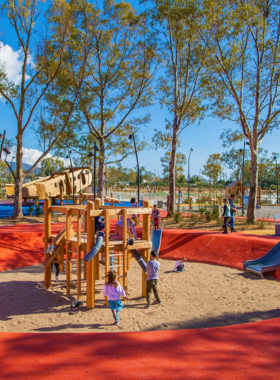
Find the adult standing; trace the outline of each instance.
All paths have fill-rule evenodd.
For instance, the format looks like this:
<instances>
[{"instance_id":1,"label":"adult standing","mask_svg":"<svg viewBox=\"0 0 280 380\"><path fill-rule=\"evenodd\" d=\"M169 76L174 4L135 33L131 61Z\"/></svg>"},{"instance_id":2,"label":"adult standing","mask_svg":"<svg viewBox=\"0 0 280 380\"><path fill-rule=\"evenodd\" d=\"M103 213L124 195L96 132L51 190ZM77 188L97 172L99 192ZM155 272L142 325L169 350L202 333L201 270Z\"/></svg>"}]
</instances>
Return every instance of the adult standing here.
<instances>
[{"instance_id":1,"label":"adult standing","mask_svg":"<svg viewBox=\"0 0 280 380\"><path fill-rule=\"evenodd\" d=\"M234 203L235 195L233 194L232 193L229 200L230 208L230 213L231 217L229 222L228 225L231 229L231 232L238 232L235 229L235 212L237 211L236 207Z\"/></svg>"}]
</instances>

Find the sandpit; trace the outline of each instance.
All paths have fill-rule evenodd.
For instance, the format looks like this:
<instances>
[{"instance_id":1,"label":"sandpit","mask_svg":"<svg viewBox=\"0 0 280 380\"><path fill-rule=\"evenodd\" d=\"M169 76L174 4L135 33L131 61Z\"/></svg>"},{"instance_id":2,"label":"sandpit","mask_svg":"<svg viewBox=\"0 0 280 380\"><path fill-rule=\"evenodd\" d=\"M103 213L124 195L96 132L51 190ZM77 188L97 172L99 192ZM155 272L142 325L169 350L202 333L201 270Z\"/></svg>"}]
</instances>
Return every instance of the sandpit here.
<instances>
[{"instance_id":1,"label":"sandpit","mask_svg":"<svg viewBox=\"0 0 280 380\"><path fill-rule=\"evenodd\" d=\"M70 304L75 296L66 297L64 285L65 274L60 275L60 282L54 282L50 291L43 288L43 266L39 265L13 270L0 272L0 293L1 297L0 320L0 332L100 332L143 331L155 330L204 328L230 325L258 321L271 318L280 317L280 283L241 272L235 269L204 264L187 263L187 270L183 273L176 273L172 272L174 261L161 260L161 274L159 289L163 304L152 306L151 310L144 309L145 300L139 300L141 293L141 269L135 261L131 261L131 268L128 274L129 295L130 299L129 303L124 302L125 308L120 314L120 326L115 326L109 309L104 303L102 292L104 279L97 283L97 299L96 308L91 310L86 309L85 305L76 309L70 314Z\"/></svg>"}]
</instances>

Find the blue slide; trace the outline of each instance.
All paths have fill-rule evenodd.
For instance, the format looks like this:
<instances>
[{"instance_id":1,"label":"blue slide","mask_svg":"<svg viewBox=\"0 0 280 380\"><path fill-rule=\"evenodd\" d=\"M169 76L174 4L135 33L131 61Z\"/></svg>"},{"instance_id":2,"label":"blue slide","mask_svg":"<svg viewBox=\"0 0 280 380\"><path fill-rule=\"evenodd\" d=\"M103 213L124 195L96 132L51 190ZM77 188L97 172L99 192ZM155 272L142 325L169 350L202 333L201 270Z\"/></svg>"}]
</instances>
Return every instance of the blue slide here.
<instances>
[{"instance_id":1,"label":"blue slide","mask_svg":"<svg viewBox=\"0 0 280 380\"><path fill-rule=\"evenodd\" d=\"M280 268L280 242L278 242L269 252L262 257L258 259L254 260L250 260L243 263L243 268L245 272L250 272L261 276L262 277L265 272L273 271Z\"/></svg>"},{"instance_id":2,"label":"blue slide","mask_svg":"<svg viewBox=\"0 0 280 380\"><path fill-rule=\"evenodd\" d=\"M158 256L161 244L162 235L163 229L163 220L162 223L161 229L157 230L153 229L151 231L151 236L152 246L151 251L155 251L157 254Z\"/></svg>"},{"instance_id":3,"label":"blue slide","mask_svg":"<svg viewBox=\"0 0 280 380\"><path fill-rule=\"evenodd\" d=\"M144 260L141 256L137 250L131 250L130 252L133 256L137 262L141 267L146 274L146 264Z\"/></svg>"},{"instance_id":4,"label":"blue slide","mask_svg":"<svg viewBox=\"0 0 280 380\"><path fill-rule=\"evenodd\" d=\"M87 254L84 258L87 262L91 261L96 255L99 251L100 250L103 243L104 232L100 231L99 230L97 237L96 242L94 246Z\"/></svg>"}]
</instances>

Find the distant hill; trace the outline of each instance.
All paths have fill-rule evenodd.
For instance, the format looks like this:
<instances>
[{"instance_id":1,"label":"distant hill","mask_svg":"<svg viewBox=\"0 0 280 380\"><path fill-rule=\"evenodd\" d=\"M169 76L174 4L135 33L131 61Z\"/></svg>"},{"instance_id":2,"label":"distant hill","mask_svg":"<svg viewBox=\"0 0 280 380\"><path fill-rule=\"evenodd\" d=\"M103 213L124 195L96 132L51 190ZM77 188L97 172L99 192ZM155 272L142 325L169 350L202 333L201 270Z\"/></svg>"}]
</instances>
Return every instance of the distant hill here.
<instances>
[{"instance_id":1,"label":"distant hill","mask_svg":"<svg viewBox=\"0 0 280 380\"><path fill-rule=\"evenodd\" d=\"M23 164L23 168L25 171L30 169L31 167L31 165L24 163ZM38 174L40 172L40 168L36 167L34 171L32 171L36 174ZM14 170L16 169L16 164L14 161L11 166L13 171ZM7 170L9 170L8 167Z\"/></svg>"}]
</instances>

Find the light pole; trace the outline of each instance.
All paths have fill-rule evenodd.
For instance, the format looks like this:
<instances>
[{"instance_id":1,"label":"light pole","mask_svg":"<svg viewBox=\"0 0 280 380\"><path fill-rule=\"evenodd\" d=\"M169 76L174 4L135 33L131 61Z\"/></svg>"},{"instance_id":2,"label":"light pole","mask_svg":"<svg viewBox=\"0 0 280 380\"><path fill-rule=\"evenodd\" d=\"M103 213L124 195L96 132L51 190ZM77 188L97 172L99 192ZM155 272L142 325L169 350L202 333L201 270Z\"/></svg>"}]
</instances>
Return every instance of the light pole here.
<instances>
[{"instance_id":1,"label":"light pole","mask_svg":"<svg viewBox=\"0 0 280 380\"><path fill-rule=\"evenodd\" d=\"M188 160L188 201L190 198L190 160L191 152L193 151L193 147L192 149L191 147Z\"/></svg>"},{"instance_id":2,"label":"light pole","mask_svg":"<svg viewBox=\"0 0 280 380\"><path fill-rule=\"evenodd\" d=\"M246 145L249 145L249 142L245 142L244 140L244 144L243 149L240 149L240 153L241 152L243 151L243 155L242 170L242 216L244 216L244 177L245 161L245 151Z\"/></svg>"},{"instance_id":3,"label":"light pole","mask_svg":"<svg viewBox=\"0 0 280 380\"><path fill-rule=\"evenodd\" d=\"M278 203L278 170L277 161L277 157L275 154L274 159L276 163L276 172L277 186L277 205Z\"/></svg>"},{"instance_id":4,"label":"light pole","mask_svg":"<svg viewBox=\"0 0 280 380\"><path fill-rule=\"evenodd\" d=\"M94 153L91 152L86 156L90 158L93 157L93 186L94 200L95 202L96 194L96 152L100 150L98 148L97 146L95 141L94 148Z\"/></svg>"},{"instance_id":5,"label":"light pole","mask_svg":"<svg viewBox=\"0 0 280 380\"><path fill-rule=\"evenodd\" d=\"M2 153L5 139L6 131L7 130L4 130L4 134L2 134L4 135L0 134L0 139L2 139L2 141L0 151L0 161L2 157Z\"/></svg>"},{"instance_id":6,"label":"light pole","mask_svg":"<svg viewBox=\"0 0 280 380\"><path fill-rule=\"evenodd\" d=\"M138 208L140 204L140 175L139 164L137 151L135 139L134 134L130 134L129 137L130 140L133 140L135 152L137 165L137 174L138 190Z\"/></svg>"},{"instance_id":7,"label":"light pole","mask_svg":"<svg viewBox=\"0 0 280 380\"><path fill-rule=\"evenodd\" d=\"M70 149L68 156L65 156L67 157L65 158L70 160L71 169L72 173L72 184L73 190L72 188L73 192L73 205L75 205L75 191L74 178L74 174L72 161L71 156L72 151Z\"/></svg>"}]
</instances>

